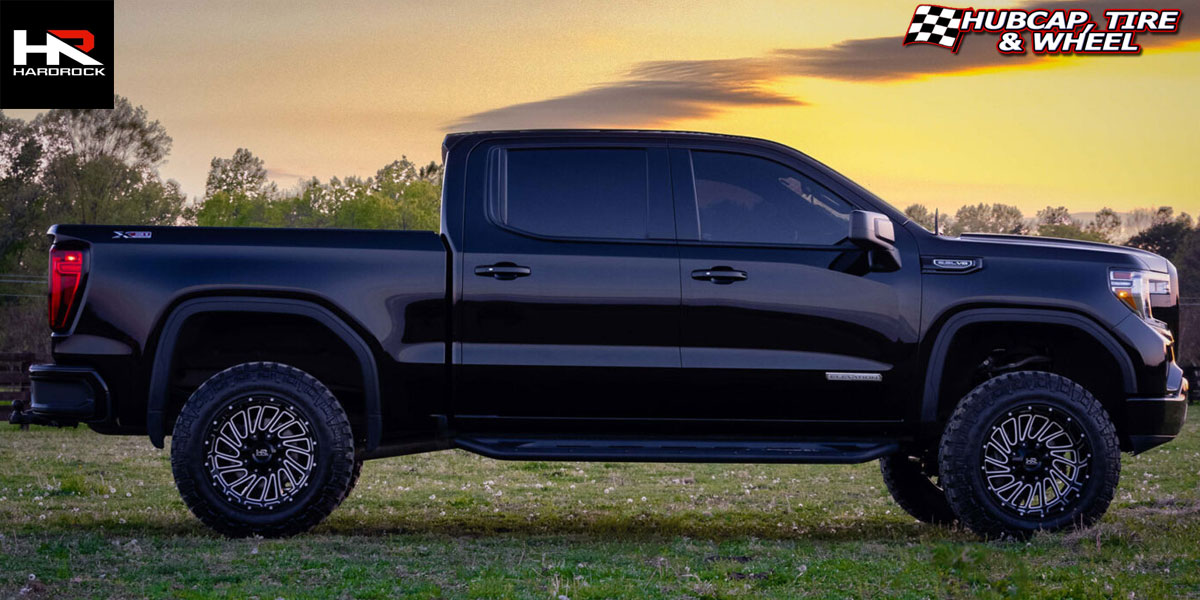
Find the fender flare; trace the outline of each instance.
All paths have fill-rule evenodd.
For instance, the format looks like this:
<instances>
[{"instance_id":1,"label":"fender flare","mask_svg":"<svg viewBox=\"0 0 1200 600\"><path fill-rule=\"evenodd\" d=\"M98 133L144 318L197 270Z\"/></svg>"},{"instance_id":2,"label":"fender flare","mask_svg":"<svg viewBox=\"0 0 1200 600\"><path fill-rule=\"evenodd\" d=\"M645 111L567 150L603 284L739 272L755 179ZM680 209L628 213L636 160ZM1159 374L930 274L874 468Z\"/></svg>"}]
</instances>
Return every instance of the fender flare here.
<instances>
[{"instance_id":1,"label":"fender flare","mask_svg":"<svg viewBox=\"0 0 1200 600\"><path fill-rule=\"evenodd\" d=\"M167 400L170 375L173 368L175 347L180 330L191 317L207 312L250 312L297 315L309 318L317 322L339 337L355 355L361 368L367 423L367 452L376 449L381 441L382 425L379 379L376 362L373 354L363 338L342 319L324 307L308 301L280 298L234 297L204 297L185 301L175 308L163 324L155 353L147 397L147 430L152 443L158 448L163 448L165 435L163 410Z\"/></svg>"},{"instance_id":2,"label":"fender flare","mask_svg":"<svg viewBox=\"0 0 1200 600\"><path fill-rule=\"evenodd\" d=\"M1039 323L1072 327L1088 335L1104 347L1118 364L1124 390L1128 394L1136 393L1137 377L1134 365L1123 347L1111 333L1089 318L1075 313L1050 309L1008 308L982 308L965 310L949 317L939 332L931 350L925 378L921 404L920 421L927 423L936 422L940 384L950 344L961 329L968 325L986 322Z\"/></svg>"}]
</instances>

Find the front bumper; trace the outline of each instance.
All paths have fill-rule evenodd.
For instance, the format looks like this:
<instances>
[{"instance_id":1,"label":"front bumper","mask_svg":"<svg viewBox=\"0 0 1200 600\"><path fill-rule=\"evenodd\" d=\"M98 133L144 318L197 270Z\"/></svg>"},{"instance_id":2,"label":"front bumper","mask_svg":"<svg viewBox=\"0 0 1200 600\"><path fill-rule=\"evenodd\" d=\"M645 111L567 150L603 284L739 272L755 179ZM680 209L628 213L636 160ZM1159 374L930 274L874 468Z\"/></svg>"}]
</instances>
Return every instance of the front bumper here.
<instances>
[{"instance_id":1,"label":"front bumper","mask_svg":"<svg viewBox=\"0 0 1200 600\"><path fill-rule=\"evenodd\" d=\"M107 387L98 373L90 368L42 364L30 366L31 392L30 410L37 417L59 423L102 420L107 417L109 396Z\"/></svg>"},{"instance_id":2,"label":"front bumper","mask_svg":"<svg viewBox=\"0 0 1200 600\"><path fill-rule=\"evenodd\" d=\"M1172 364L1168 379L1168 389L1172 392L1163 397L1136 397L1127 399L1125 406L1125 419L1123 428L1126 434L1128 449L1135 453L1139 453L1170 441L1178 435L1182 428L1186 418L1189 392L1189 383L1178 366Z\"/></svg>"}]
</instances>

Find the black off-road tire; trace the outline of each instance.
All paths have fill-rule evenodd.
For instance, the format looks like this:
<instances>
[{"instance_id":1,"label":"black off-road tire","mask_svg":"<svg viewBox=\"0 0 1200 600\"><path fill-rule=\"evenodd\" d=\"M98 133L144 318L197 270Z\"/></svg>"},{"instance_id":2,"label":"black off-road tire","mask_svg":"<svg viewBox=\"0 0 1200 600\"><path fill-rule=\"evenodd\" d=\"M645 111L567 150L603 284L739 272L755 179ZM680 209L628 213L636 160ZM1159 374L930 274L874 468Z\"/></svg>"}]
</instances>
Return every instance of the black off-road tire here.
<instances>
[{"instance_id":1,"label":"black off-road tire","mask_svg":"<svg viewBox=\"0 0 1200 600\"><path fill-rule=\"evenodd\" d=\"M229 537L285 537L306 531L322 521L346 497L357 471L352 430L345 411L329 390L317 379L296 368L273 362L252 362L231 367L211 377L194 392L184 406L175 424L171 446L172 469L178 490L189 509L206 525ZM256 406L256 402L284 408L303 423L304 437L312 440L311 459L305 484L290 486L287 499L271 506L248 506L222 489L210 461L214 460L206 448L213 442L214 431L228 421L220 422L230 411L243 406Z\"/></svg>"},{"instance_id":2,"label":"black off-road tire","mask_svg":"<svg viewBox=\"0 0 1200 600\"><path fill-rule=\"evenodd\" d=\"M363 460L356 458L353 466L350 480L342 500L343 501L348 497L355 487L360 477L363 464Z\"/></svg>"},{"instance_id":3,"label":"black off-road tire","mask_svg":"<svg viewBox=\"0 0 1200 600\"><path fill-rule=\"evenodd\" d=\"M903 453L880 458L880 469L885 484L897 504L907 513L922 522L941 525L954 523L956 517L947 500L944 492L938 484L928 475L919 458Z\"/></svg>"},{"instance_id":4,"label":"black off-road tire","mask_svg":"<svg viewBox=\"0 0 1200 600\"><path fill-rule=\"evenodd\" d=\"M1037 531L1052 531L1073 527L1087 527L1099 520L1107 510L1119 481L1120 451L1114 425L1100 402L1084 388L1067 378L1047 372L1021 371L998 376L978 386L961 401L948 423L940 445L940 480L950 506L964 525L981 536L991 539L1009 538L1024 539ZM1060 505L1042 501L1041 511L1027 511L1025 506L1006 505L1000 483L989 483L988 469L996 469L995 463L985 462L985 455L994 458L999 450L996 445L989 445L998 423L1012 423L1013 416L1039 415L1056 422L1079 441L1076 452L1068 455L1086 461L1086 465L1078 469L1078 487L1061 495ZM1027 457L1011 459L1013 471L1033 480L1047 476L1040 473L1024 475L1030 464ZM1032 469L1045 468L1046 462L1033 456ZM1013 458L1025 451L1012 443ZM1003 483L1004 474L997 477Z\"/></svg>"}]
</instances>

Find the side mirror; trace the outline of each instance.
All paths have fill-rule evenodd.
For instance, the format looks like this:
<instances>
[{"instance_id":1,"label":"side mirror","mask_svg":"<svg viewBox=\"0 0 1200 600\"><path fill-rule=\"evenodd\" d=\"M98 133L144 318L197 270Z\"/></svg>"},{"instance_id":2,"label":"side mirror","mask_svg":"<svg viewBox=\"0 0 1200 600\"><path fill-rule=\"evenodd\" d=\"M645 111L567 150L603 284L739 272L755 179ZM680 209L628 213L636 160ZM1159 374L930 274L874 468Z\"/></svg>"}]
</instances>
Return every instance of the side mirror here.
<instances>
[{"instance_id":1,"label":"side mirror","mask_svg":"<svg viewBox=\"0 0 1200 600\"><path fill-rule=\"evenodd\" d=\"M858 246L868 252L868 259L871 270L880 271L890 271L899 269L901 265L900 255L894 244L895 240L894 225L886 215L868 211L856 210L851 213L848 238Z\"/></svg>"}]
</instances>

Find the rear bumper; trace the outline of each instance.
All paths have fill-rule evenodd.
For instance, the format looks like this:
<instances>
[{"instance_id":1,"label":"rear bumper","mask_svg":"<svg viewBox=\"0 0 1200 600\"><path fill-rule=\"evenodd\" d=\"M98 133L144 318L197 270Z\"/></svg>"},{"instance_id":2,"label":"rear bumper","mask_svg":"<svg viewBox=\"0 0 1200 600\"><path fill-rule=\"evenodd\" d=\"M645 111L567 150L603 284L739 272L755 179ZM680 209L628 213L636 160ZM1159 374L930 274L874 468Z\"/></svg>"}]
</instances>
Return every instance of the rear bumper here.
<instances>
[{"instance_id":1,"label":"rear bumper","mask_svg":"<svg viewBox=\"0 0 1200 600\"><path fill-rule=\"evenodd\" d=\"M1168 379L1168 386L1172 393L1163 397L1139 397L1129 398L1125 404L1125 415L1124 430L1128 439L1128 449L1136 454L1170 441L1179 434L1186 418L1188 401L1189 383L1182 375L1182 370L1172 364L1173 369Z\"/></svg>"},{"instance_id":2,"label":"rear bumper","mask_svg":"<svg viewBox=\"0 0 1200 600\"><path fill-rule=\"evenodd\" d=\"M30 408L35 416L60 422L96 421L107 418L109 396L107 387L98 373L90 368L43 364L30 366L31 392Z\"/></svg>"}]
</instances>

